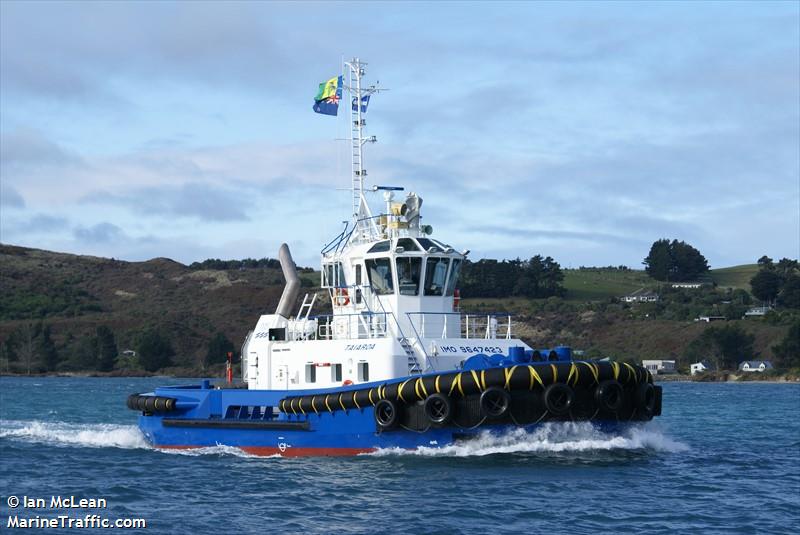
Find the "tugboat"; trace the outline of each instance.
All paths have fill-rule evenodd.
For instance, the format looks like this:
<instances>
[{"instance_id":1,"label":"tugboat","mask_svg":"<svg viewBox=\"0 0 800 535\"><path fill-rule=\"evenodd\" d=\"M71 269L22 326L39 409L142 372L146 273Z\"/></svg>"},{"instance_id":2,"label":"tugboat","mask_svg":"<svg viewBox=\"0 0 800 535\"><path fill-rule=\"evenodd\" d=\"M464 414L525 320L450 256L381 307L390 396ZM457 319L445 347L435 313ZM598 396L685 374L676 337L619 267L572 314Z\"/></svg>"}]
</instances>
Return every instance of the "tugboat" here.
<instances>
[{"instance_id":1,"label":"tugboat","mask_svg":"<svg viewBox=\"0 0 800 535\"><path fill-rule=\"evenodd\" d=\"M513 335L514 321L509 315L461 313L459 306L458 273L469 252L431 237L432 227L422 223L422 197L397 186L374 186L366 191L362 149L376 137L364 137L366 104L379 90L376 86L362 87L365 64L356 58L346 63L347 83L340 76L320 85L313 111L335 115L344 88L351 96L352 220L321 252L321 291L330 296L331 314L312 315L318 294L306 295L293 315L301 284L287 244L280 246L279 257L286 284L275 313L262 315L241 348L242 382L214 384L206 379L199 384L163 387L127 398L128 408L140 412L139 427L148 441L158 448L200 448L220 445L233 446L255 455L353 455L388 448L442 447L486 433L503 433L518 427L529 429L551 421L591 421L601 429L612 433L632 423L647 421L661 414L661 391L646 369L623 362L573 360L570 348L534 349ZM382 196L383 210L374 215L367 198L370 193Z\"/></svg>"}]
</instances>

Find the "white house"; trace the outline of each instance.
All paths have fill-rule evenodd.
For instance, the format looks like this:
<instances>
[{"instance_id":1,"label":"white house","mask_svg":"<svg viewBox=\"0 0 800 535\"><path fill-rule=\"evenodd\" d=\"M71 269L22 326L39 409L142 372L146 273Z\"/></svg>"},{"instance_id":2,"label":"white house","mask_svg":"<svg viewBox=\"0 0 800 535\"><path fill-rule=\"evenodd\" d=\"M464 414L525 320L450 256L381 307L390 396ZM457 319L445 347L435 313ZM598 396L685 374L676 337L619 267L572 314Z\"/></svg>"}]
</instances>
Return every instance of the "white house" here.
<instances>
[{"instance_id":1,"label":"white house","mask_svg":"<svg viewBox=\"0 0 800 535\"><path fill-rule=\"evenodd\" d=\"M770 361L744 361L739 364L738 370L745 372L762 372L773 369L773 367Z\"/></svg>"},{"instance_id":2,"label":"white house","mask_svg":"<svg viewBox=\"0 0 800 535\"><path fill-rule=\"evenodd\" d=\"M771 306L762 306L760 307L755 307L751 308L744 313L744 318L751 317L761 317L766 315L766 313L773 309Z\"/></svg>"},{"instance_id":3,"label":"white house","mask_svg":"<svg viewBox=\"0 0 800 535\"><path fill-rule=\"evenodd\" d=\"M671 284L671 288L694 289L698 289L702 287L704 283L698 282L677 282Z\"/></svg>"},{"instance_id":4,"label":"white house","mask_svg":"<svg viewBox=\"0 0 800 535\"><path fill-rule=\"evenodd\" d=\"M694 375L708 371L710 371L713 369L713 365L712 365L706 361L702 361L700 362L694 363L690 365L690 375Z\"/></svg>"},{"instance_id":5,"label":"white house","mask_svg":"<svg viewBox=\"0 0 800 535\"><path fill-rule=\"evenodd\" d=\"M657 302L659 298L658 294L652 291L641 288L623 297L622 296L621 300L628 303L639 302Z\"/></svg>"},{"instance_id":6,"label":"white house","mask_svg":"<svg viewBox=\"0 0 800 535\"><path fill-rule=\"evenodd\" d=\"M693 321L698 322L705 322L709 323L713 321L725 321L727 317L723 316L713 316L707 315L709 316L700 316Z\"/></svg>"},{"instance_id":7,"label":"white house","mask_svg":"<svg viewBox=\"0 0 800 535\"><path fill-rule=\"evenodd\" d=\"M642 360L642 366L645 367L652 375L677 373L675 364L676 360Z\"/></svg>"}]
</instances>

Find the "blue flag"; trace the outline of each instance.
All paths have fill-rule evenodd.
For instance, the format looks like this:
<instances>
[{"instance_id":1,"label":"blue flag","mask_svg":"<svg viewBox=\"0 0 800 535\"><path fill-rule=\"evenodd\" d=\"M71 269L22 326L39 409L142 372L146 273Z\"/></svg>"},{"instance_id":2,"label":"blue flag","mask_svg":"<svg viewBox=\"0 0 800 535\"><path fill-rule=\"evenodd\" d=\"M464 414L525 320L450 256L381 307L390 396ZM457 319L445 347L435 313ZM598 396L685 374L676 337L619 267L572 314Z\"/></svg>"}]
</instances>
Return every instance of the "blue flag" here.
<instances>
[{"instance_id":1,"label":"blue flag","mask_svg":"<svg viewBox=\"0 0 800 535\"><path fill-rule=\"evenodd\" d=\"M366 95L361 97L361 113L366 113L368 104L369 103L370 95ZM357 112L357 98L352 98L352 110Z\"/></svg>"},{"instance_id":2,"label":"blue flag","mask_svg":"<svg viewBox=\"0 0 800 535\"><path fill-rule=\"evenodd\" d=\"M337 76L319 84L319 89L313 106L313 110L318 113L335 116L338 115L338 108L342 93L343 77Z\"/></svg>"}]
</instances>

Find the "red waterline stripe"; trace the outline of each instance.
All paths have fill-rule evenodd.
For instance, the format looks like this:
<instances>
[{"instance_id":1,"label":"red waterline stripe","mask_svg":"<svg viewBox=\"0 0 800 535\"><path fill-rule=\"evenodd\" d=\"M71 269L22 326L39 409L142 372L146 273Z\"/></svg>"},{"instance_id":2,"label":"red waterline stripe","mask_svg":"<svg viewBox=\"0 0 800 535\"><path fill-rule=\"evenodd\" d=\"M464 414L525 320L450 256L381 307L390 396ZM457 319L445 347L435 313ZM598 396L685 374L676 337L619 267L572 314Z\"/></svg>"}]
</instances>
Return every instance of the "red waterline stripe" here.
<instances>
[{"instance_id":1,"label":"red waterline stripe","mask_svg":"<svg viewBox=\"0 0 800 535\"><path fill-rule=\"evenodd\" d=\"M247 453L252 455L263 456L269 456L280 455L286 457L321 456L350 456L377 451L375 448L328 448L306 447L288 447L282 452L276 447L244 446L237 447ZM180 450L201 448L213 446L170 445L157 445L156 447L160 449L180 449Z\"/></svg>"}]
</instances>

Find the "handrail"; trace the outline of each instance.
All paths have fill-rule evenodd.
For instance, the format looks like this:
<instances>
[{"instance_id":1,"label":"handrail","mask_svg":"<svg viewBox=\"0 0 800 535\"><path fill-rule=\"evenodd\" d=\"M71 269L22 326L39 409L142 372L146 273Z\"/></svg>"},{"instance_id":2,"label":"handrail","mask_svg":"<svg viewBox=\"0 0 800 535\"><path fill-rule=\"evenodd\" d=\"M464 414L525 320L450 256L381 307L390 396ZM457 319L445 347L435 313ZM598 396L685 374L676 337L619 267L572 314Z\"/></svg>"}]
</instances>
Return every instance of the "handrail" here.
<instances>
[{"instance_id":1,"label":"handrail","mask_svg":"<svg viewBox=\"0 0 800 535\"><path fill-rule=\"evenodd\" d=\"M313 316L310 318L318 322L317 329L317 334L320 339L330 340L335 339L335 332L331 332L332 325L344 325L346 330L344 339L350 339L354 327L352 318L356 316L357 320L355 324L356 334L356 339L361 339L362 327L366 338L383 338L388 336L387 313L361 312L363 313L345 314L328 314ZM373 318L378 318L377 322L373 323ZM370 321L368 323L365 321L368 317ZM325 321L318 321L323 318Z\"/></svg>"},{"instance_id":2,"label":"handrail","mask_svg":"<svg viewBox=\"0 0 800 535\"><path fill-rule=\"evenodd\" d=\"M465 320L461 324L460 332L466 339L473 338L473 333L478 337L480 332L483 332L482 339L496 339L498 333L502 327L497 319L506 317L504 339L512 339L512 316L506 313L472 314L468 314L460 312L406 312L409 322L419 338L420 334L416 324L419 323L422 331L421 337L426 337L425 316L444 316L441 338L447 338L447 316L457 315ZM414 315L420 317L420 321L415 321ZM485 318L485 323L479 319ZM492 324L493 319L496 323Z\"/></svg>"},{"instance_id":3,"label":"handrail","mask_svg":"<svg viewBox=\"0 0 800 535\"><path fill-rule=\"evenodd\" d=\"M340 245L345 244L348 242L355 231L360 228L362 222L378 219L382 216L381 215L366 217L356 220L351 228L349 222L345 222L345 228L335 237L322 248L321 254L324 255L332 251L339 252L340 248ZM381 236L375 236L376 240Z\"/></svg>"},{"instance_id":4,"label":"handrail","mask_svg":"<svg viewBox=\"0 0 800 535\"><path fill-rule=\"evenodd\" d=\"M347 233L348 227L349 226L348 222L344 222L344 229L335 237L322 248L321 253L323 255L330 251L332 248L328 248L335 242L337 243L333 248L338 248L338 245L341 241L345 233ZM351 233L355 227L352 228L348 234L348 238Z\"/></svg>"}]
</instances>

